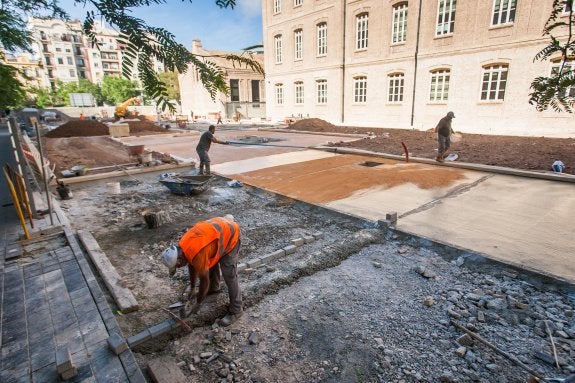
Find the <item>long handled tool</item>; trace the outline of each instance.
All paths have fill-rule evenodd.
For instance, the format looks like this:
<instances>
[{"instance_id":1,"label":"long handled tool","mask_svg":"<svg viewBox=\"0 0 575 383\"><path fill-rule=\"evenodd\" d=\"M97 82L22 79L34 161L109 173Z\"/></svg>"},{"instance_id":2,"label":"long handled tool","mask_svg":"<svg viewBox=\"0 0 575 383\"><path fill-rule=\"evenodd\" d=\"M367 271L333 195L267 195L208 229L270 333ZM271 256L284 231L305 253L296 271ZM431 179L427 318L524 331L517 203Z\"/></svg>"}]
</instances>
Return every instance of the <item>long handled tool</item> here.
<instances>
[{"instance_id":1,"label":"long handled tool","mask_svg":"<svg viewBox=\"0 0 575 383\"><path fill-rule=\"evenodd\" d=\"M230 141L226 141L231 145L242 145L261 146L278 147L299 148L307 149L308 148L312 148L315 146L302 146L282 145L271 144L253 143L240 142Z\"/></svg>"},{"instance_id":2,"label":"long handled tool","mask_svg":"<svg viewBox=\"0 0 575 383\"><path fill-rule=\"evenodd\" d=\"M452 319L450 323L460 330L466 333L472 337L506 358L525 370L535 377L544 381L547 381L539 373L527 366L516 358L516 357L502 350L477 334L476 334Z\"/></svg>"}]
</instances>

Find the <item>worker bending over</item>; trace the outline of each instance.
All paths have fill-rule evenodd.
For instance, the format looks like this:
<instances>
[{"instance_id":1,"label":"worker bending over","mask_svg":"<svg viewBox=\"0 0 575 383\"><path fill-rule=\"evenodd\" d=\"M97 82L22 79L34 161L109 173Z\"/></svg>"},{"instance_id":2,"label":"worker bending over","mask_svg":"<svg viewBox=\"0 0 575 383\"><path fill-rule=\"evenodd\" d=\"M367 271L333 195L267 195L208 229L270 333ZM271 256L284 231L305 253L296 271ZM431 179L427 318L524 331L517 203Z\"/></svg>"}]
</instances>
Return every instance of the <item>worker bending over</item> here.
<instances>
[{"instance_id":1,"label":"worker bending over","mask_svg":"<svg viewBox=\"0 0 575 383\"><path fill-rule=\"evenodd\" d=\"M161 255L162 262L168 267L170 276L173 276L178 268L188 265L191 289L190 296L195 293L196 277L200 282L196 302L192 308L192 313L196 313L199 309L207 294L220 292L220 269L228 289L229 298L230 302L227 315L221 319L220 324L224 326L230 325L242 315L242 299L237 274L238 255L241 242L240 228L231 214L224 217L215 217L205 221L198 222L182 236L177 245L167 248Z\"/></svg>"}]
</instances>

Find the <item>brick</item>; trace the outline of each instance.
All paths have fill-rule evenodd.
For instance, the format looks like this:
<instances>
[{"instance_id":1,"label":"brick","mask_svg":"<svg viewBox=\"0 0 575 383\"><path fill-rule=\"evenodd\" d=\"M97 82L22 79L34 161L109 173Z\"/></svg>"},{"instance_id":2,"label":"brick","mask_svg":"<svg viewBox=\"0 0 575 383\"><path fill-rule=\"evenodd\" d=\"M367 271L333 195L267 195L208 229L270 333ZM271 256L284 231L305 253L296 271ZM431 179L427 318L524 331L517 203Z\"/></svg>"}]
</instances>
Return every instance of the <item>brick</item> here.
<instances>
[{"instance_id":1,"label":"brick","mask_svg":"<svg viewBox=\"0 0 575 383\"><path fill-rule=\"evenodd\" d=\"M271 259L275 260L285 256L286 254L285 250L283 249L279 249L269 254L269 255L271 258Z\"/></svg>"},{"instance_id":2,"label":"brick","mask_svg":"<svg viewBox=\"0 0 575 383\"><path fill-rule=\"evenodd\" d=\"M110 337L108 339L108 345L109 349L113 351L116 355L120 354L128 349L129 349L128 345L123 337L116 333L112 333Z\"/></svg>"},{"instance_id":3,"label":"brick","mask_svg":"<svg viewBox=\"0 0 575 383\"><path fill-rule=\"evenodd\" d=\"M247 266L250 268L255 268L260 265L262 264L262 260L259 258L252 260L247 262Z\"/></svg>"},{"instance_id":4,"label":"brick","mask_svg":"<svg viewBox=\"0 0 575 383\"><path fill-rule=\"evenodd\" d=\"M237 271L239 272L243 271L247 268L248 268L247 264L246 263L242 263L237 265Z\"/></svg>"},{"instance_id":5,"label":"brick","mask_svg":"<svg viewBox=\"0 0 575 383\"><path fill-rule=\"evenodd\" d=\"M310 243L315 241L315 237L313 236L304 236L303 238L306 244Z\"/></svg>"},{"instance_id":6,"label":"brick","mask_svg":"<svg viewBox=\"0 0 575 383\"><path fill-rule=\"evenodd\" d=\"M295 246L302 246L305 242L304 238L297 238L295 239L291 239L290 242Z\"/></svg>"},{"instance_id":7,"label":"brick","mask_svg":"<svg viewBox=\"0 0 575 383\"><path fill-rule=\"evenodd\" d=\"M74 367L61 373L60 374L61 378L64 380L68 380L74 377L78 374L77 369L78 368Z\"/></svg>"},{"instance_id":8,"label":"brick","mask_svg":"<svg viewBox=\"0 0 575 383\"><path fill-rule=\"evenodd\" d=\"M59 374L63 373L65 371L69 370L74 367L72 362L71 355L68 349L68 347L62 347L56 351L56 362L57 370Z\"/></svg>"},{"instance_id":9,"label":"brick","mask_svg":"<svg viewBox=\"0 0 575 383\"><path fill-rule=\"evenodd\" d=\"M315 232L312 234L316 240L318 240L324 238L324 233L319 231L317 232Z\"/></svg>"},{"instance_id":10,"label":"brick","mask_svg":"<svg viewBox=\"0 0 575 383\"><path fill-rule=\"evenodd\" d=\"M297 247L293 245L289 245L283 248L284 252L285 250L286 255L292 254L296 252L297 248Z\"/></svg>"}]
</instances>

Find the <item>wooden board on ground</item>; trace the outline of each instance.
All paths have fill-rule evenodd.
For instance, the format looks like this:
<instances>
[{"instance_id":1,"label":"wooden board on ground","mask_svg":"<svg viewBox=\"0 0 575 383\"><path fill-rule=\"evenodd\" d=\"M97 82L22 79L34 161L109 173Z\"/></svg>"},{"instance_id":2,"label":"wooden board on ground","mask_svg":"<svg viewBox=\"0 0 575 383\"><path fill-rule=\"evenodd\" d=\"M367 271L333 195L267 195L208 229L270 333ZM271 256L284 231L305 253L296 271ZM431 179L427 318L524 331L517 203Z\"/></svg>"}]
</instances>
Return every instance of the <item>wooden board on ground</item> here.
<instances>
[{"instance_id":1,"label":"wooden board on ground","mask_svg":"<svg viewBox=\"0 0 575 383\"><path fill-rule=\"evenodd\" d=\"M150 376L155 383L187 383L188 381L175 362L173 358L166 356L162 356L158 358L153 360L148 363L148 372Z\"/></svg>"},{"instance_id":2,"label":"wooden board on ground","mask_svg":"<svg viewBox=\"0 0 575 383\"><path fill-rule=\"evenodd\" d=\"M116 270L98 244L90 232L79 230L77 233L80 240L83 244L92 261L113 297L118 306L123 313L126 313L138 310L138 303L130 289L122 286L122 279Z\"/></svg>"}]
</instances>

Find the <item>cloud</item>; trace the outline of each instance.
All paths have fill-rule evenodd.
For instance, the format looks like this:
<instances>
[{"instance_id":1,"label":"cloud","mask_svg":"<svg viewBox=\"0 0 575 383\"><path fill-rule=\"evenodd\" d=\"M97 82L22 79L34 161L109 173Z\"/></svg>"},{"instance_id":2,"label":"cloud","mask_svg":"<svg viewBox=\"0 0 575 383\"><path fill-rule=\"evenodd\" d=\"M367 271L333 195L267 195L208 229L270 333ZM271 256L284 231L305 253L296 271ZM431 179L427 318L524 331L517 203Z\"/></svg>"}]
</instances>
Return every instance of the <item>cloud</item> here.
<instances>
[{"instance_id":1,"label":"cloud","mask_svg":"<svg viewBox=\"0 0 575 383\"><path fill-rule=\"evenodd\" d=\"M238 8L244 16L249 17L256 17L261 16L262 8L262 0L238 0L237 4Z\"/></svg>"}]
</instances>

